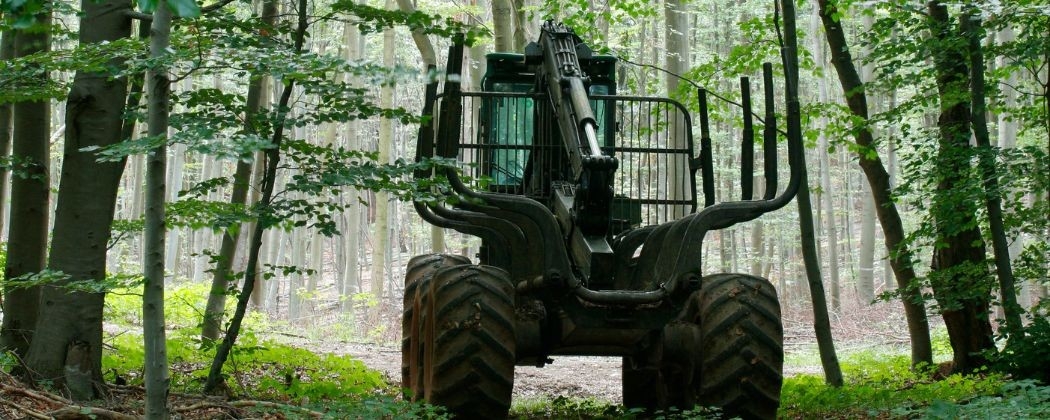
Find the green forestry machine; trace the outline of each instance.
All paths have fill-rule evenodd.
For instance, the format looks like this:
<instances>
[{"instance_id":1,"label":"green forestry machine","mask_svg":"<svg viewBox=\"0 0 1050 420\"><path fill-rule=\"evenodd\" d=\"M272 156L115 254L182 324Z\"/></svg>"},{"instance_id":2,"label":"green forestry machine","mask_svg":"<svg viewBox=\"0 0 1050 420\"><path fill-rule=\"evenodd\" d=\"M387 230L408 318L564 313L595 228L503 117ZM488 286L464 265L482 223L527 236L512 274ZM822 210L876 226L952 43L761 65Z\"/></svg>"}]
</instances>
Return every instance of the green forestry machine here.
<instances>
[{"instance_id":1,"label":"green forestry machine","mask_svg":"<svg viewBox=\"0 0 1050 420\"><path fill-rule=\"evenodd\" d=\"M621 356L623 404L650 409L691 408L696 404L721 407L730 417L773 418L777 411L782 380L782 325L777 294L769 280L745 274L701 273L701 251L706 233L753 219L784 206L794 197L800 178L795 169L803 165L797 102L788 90L787 134L791 177L786 189L777 196L777 135L771 65L765 65L764 171L766 192L761 199L752 198L753 136L748 81L742 83L744 123L741 200L715 204L711 141L708 132L706 92L699 90L700 154L695 154L691 117L682 104L668 98L616 96L616 58L594 54L570 28L548 21L523 54L490 53L481 93L460 90L463 45L459 41L450 48L449 65L440 95L437 81L427 87L424 113L433 117L420 130L417 157L444 157L464 162L462 171L445 169L452 204L415 203L416 211L429 223L481 238L476 262L457 255L434 254L415 256L408 264L404 290L402 371L406 397L444 406L460 418L504 418L510 406L515 365L545 366L557 355ZM702 180L704 206L698 209L697 172Z\"/></svg>"}]
</instances>

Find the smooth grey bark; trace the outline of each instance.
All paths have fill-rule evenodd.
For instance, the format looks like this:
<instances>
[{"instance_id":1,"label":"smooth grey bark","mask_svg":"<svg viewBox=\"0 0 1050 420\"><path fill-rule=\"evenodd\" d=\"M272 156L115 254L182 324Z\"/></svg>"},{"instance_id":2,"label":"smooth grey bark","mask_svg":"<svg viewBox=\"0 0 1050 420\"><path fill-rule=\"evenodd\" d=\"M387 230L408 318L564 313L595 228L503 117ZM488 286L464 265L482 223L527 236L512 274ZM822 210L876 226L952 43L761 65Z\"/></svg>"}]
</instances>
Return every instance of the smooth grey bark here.
<instances>
[{"instance_id":1,"label":"smooth grey bark","mask_svg":"<svg viewBox=\"0 0 1050 420\"><path fill-rule=\"evenodd\" d=\"M862 194L860 198L862 202L860 234L860 245L858 259L858 267L857 286L858 298L862 304L871 304L875 298L874 271L875 227L875 213L874 202L871 196L869 183L861 183Z\"/></svg>"},{"instance_id":2,"label":"smooth grey bark","mask_svg":"<svg viewBox=\"0 0 1050 420\"><path fill-rule=\"evenodd\" d=\"M858 250L858 264L857 286L858 298L862 304L871 304L875 298L874 266L876 242L875 229L875 205L872 197L870 185L866 182L860 182L861 190L860 239L860 246ZM862 83L869 83L873 80L874 64L866 63L860 68ZM865 14L862 18L862 26L864 31L868 31L874 24L874 17L869 14ZM862 50L861 55L866 56L870 54L870 48L866 46ZM886 270L890 271L887 264ZM875 104L879 103L877 98Z\"/></svg>"},{"instance_id":3,"label":"smooth grey bark","mask_svg":"<svg viewBox=\"0 0 1050 420\"><path fill-rule=\"evenodd\" d=\"M341 274L342 278L340 293L341 299L341 312L350 313L354 310L352 296L360 290L360 262L362 222L362 205L349 206L344 215L347 226L343 236L345 257L343 269ZM347 47L344 53L344 58L348 60L356 60L360 58L362 51L361 44L363 40L360 32L348 24L344 29L344 36ZM345 129L345 146L350 149L360 149L360 140L358 134L360 124L357 119L346 122ZM351 188L348 200L357 201L358 190ZM356 86L360 83L353 77L347 76L349 84Z\"/></svg>"},{"instance_id":4,"label":"smooth grey bark","mask_svg":"<svg viewBox=\"0 0 1050 420\"><path fill-rule=\"evenodd\" d=\"M165 214L167 147L171 83L166 65L152 66L147 74L148 102L148 135L164 139L147 155L144 236L144 268L143 317L145 408L146 419L164 420L169 417L167 402L170 380L167 362L165 320L164 316L165 274ZM150 31L150 57L162 63L169 54L172 13L165 2L156 6Z\"/></svg>"},{"instance_id":5,"label":"smooth grey bark","mask_svg":"<svg viewBox=\"0 0 1050 420\"><path fill-rule=\"evenodd\" d=\"M122 77L115 78L107 73L77 72L66 105L66 126L62 165L48 269L64 272L70 281L103 280L106 274L106 253L124 161L98 163L96 152L83 150L93 146L104 147L121 142L123 130L123 114L128 92L128 81ZM69 291L61 283L43 289L36 332L25 361L38 380L52 380L56 387L68 389L74 400L86 400L95 396L97 387L101 382L102 322L104 294ZM113 12L131 8L129 0L83 0L79 37L81 44L108 42L131 36L131 21L125 14ZM123 66L123 62L115 61L109 64L117 69Z\"/></svg>"},{"instance_id":6,"label":"smooth grey bark","mask_svg":"<svg viewBox=\"0 0 1050 420\"><path fill-rule=\"evenodd\" d=\"M12 158L19 160L13 172L11 190L10 227L7 245L7 260L4 275L7 280L42 271L46 265L49 215L49 192L50 182L49 173L50 123L51 117L50 100L43 100L19 102L12 105ZM13 281L4 285L3 320L0 329L0 350L13 351L18 357L24 357L28 352L38 318L40 287L20 287ZM39 32L13 31L13 57L20 57L49 49L50 36L47 31ZM37 22L47 26L52 22L49 14L37 15ZM46 72L42 72L40 78L48 78Z\"/></svg>"},{"instance_id":7,"label":"smooth grey bark","mask_svg":"<svg viewBox=\"0 0 1050 420\"><path fill-rule=\"evenodd\" d=\"M665 65L667 72L665 76L665 81L668 97L675 97L679 87L680 81L679 77L687 72L691 64L689 34L689 17L687 10L686 2L681 0L665 0L664 8L665 22ZM676 200L687 196L690 192L685 191L686 182L681 182L692 173L683 165L672 162L665 169L671 190L666 192L668 199ZM670 121L669 133L674 133L675 144L669 144L668 147L685 148L686 133L687 126L684 117L680 114L676 114ZM677 218L685 215L690 209L685 206L675 206L672 210L672 217Z\"/></svg>"},{"instance_id":8,"label":"smooth grey bark","mask_svg":"<svg viewBox=\"0 0 1050 420\"><path fill-rule=\"evenodd\" d=\"M224 231L215 267L202 325L202 343L213 342L218 339L223 318L227 292L234 280L232 270L240 237L239 233L242 226L238 225L236 229L228 228ZM239 159L237 162L234 174L230 203L236 206L246 206L254 160ZM249 81L246 100L245 125L243 130L248 131L253 130L251 122L262 106L263 90L265 86L264 77L257 77ZM263 3L261 17L263 24L272 26L276 19L277 9L276 0L268 0Z\"/></svg>"},{"instance_id":9,"label":"smooth grey bark","mask_svg":"<svg viewBox=\"0 0 1050 420\"><path fill-rule=\"evenodd\" d=\"M6 159L10 154L12 135L12 104L0 104L0 159ZM8 216L8 197L10 190L8 183L10 171L6 168L0 168L0 242L6 238L8 231L7 214ZM14 57L14 38L15 32L11 29L0 34L0 61L5 61Z\"/></svg>"},{"instance_id":10,"label":"smooth grey bark","mask_svg":"<svg viewBox=\"0 0 1050 420\"><path fill-rule=\"evenodd\" d=\"M820 187L819 202L825 214L824 223L824 231L828 244L827 267L831 292L831 309L838 313L841 309L841 294L839 266L839 244L838 229L834 212L833 193L831 178L831 164L829 148L829 141L824 129L828 124L828 119L826 115L822 115L819 120L819 125L822 129L818 135L818 151L821 170L820 175ZM824 45L814 36L814 61L822 66L826 63ZM829 103L829 97L827 86L822 79L818 87L818 96L821 103ZM810 28L813 33L818 33L820 26L819 11L815 10L811 23Z\"/></svg>"},{"instance_id":11,"label":"smooth grey bark","mask_svg":"<svg viewBox=\"0 0 1050 420\"><path fill-rule=\"evenodd\" d=\"M390 194L384 191L380 191L375 194L376 213L374 231L375 237L373 249L373 259L370 291L375 298L382 301L389 257L389 249L391 244L390 223ZM390 164L393 133L393 120L381 117L379 124L378 141L378 162L383 165ZM387 28L383 33L383 66L394 67L395 33L393 28ZM387 110L393 106L393 98L394 92L392 86L382 86L380 93L380 107ZM372 314L377 320L383 305L376 305ZM393 0L387 0L387 10L394 8Z\"/></svg>"},{"instance_id":12,"label":"smooth grey bark","mask_svg":"<svg viewBox=\"0 0 1050 420\"><path fill-rule=\"evenodd\" d=\"M493 31L494 51L499 52L514 52L515 48L513 36L513 6L510 0L491 0L491 8L493 19Z\"/></svg>"},{"instance_id":13,"label":"smooth grey bark","mask_svg":"<svg viewBox=\"0 0 1050 420\"><path fill-rule=\"evenodd\" d=\"M1001 195L996 166L995 151L991 147L987 119L987 106L985 100L985 67L983 49L981 45L984 31L981 27L981 16L975 5L971 2L966 5L966 12L962 15L961 30L967 39L970 69L971 126L979 155L978 164L981 170L985 192L985 202L993 248L994 259L1000 287L1000 296L1009 339L1023 339L1023 328L1021 316L1024 311L1017 302L1016 284L1012 269L1010 252L1006 230L1004 226Z\"/></svg>"},{"instance_id":14,"label":"smooth grey bark","mask_svg":"<svg viewBox=\"0 0 1050 420\"><path fill-rule=\"evenodd\" d=\"M178 193L182 188L184 176L185 158L187 146L181 143L176 143L172 145L173 152L168 155L169 162L166 163L166 181L168 185L166 191L169 196L169 200L173 202L178 200ZM181 263L182 249L181 244L186 241L190 229L182 227L172 226L167 232L165 258L165 266L171 278L179 278L183 268ZM192 90L192 83L186 78L185 90ZM147 165L147 179L148 177L148 163Z\"/></svg>"},{"instance_id":15,"label":"smooth grey bark","mask_svg":"<svg viewBox=\"0 0 1050 420\"><path fill-rule=\"evenodd\" d=\"M917 286L917 280L912 261L912 255L905 243L905 236L900 215L893 200L890 176L877 153L863 153L858 153L859 163L871 188L872 197L875 202L877 215L885 236L885 243L893 271L901 290L901 296L906 316L911 344L911 365L932 364L932 348L925 306ZM862 120L867 122L869 113L865 90L847 44L842 26L834 16L835 6L827 0L818 0L820 13L834 66L851 113ZM866 125L854 129L854 142L863 150L874 152L875 142L874 135Z\"/></svg>"}]
</instances>

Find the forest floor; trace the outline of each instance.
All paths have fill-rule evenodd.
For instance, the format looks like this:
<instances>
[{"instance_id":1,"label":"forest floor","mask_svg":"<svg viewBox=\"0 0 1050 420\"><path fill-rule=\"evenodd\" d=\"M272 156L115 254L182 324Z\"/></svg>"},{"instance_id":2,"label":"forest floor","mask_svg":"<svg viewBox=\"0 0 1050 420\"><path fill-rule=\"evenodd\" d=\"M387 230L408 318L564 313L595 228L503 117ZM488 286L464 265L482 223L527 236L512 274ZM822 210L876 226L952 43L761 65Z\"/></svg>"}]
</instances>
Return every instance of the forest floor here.
<instances>
[{"instance_id":1,"label":"forest floor","mask_svg":"<svg viewBox=\"0 0 1050 420\"><path fill-rule=\"evenodd\" d=\"M621 359L615 357L553 356L554 362L544 367L520 366L515 369L514 398L530 399L557 396L594 398L618 404L621 398ZM836 313L849 316L832 314L832 330L840 358L847 353L874 349L886 354L908 354L908 338L904 316L899 302L880 302L870 305L862 305L852 296L844 296L843 305ZM324 339L311 339L303 336L283 335L278 339L293 345L308 348L318 353L348 355L385 374L391 384L399 384L401 359L398 329L379 336L378 342L361 342ZM804 374L823 375L813 327L813 315L807 301L791 303L786 303L782 309L785 331L785 376ZM321 327L327 323L323 316L315 318L314 325ZM383 317L388 320L400 316L394 312ZM368 331L367 322L358 327Z\"/></svg>"},{"instance_id":2,"label":"forest floor","mask_svg":"<svg viewBox=\"0 0 1050 420\"><path fill-rule=\"evenodd\" d=\"M260 340L273 340L317 354L347 355L386 376L386 382L396 388L400 383L400 327L400 308L395 308L399 302L390 301L379 321L350 321L332 305L320 305L311 317L289 324L275 323L256 333ZM617 405L620 401L620 359L616 357L580 357L560 356L544 368L516 367L514 394L515 401L543 400L558 397L589 398ZM0 370L0 418L66 418L137 419L141 410L145 395L142 387L112 385L108 387L109 396L101 408L79 406L56 394L26 387ZM843 307L833 313L849 315L832 316L832 327L839 356L870 350L880 355L907 354L908 336L899 302L886 302L864 305L847 296ZM265 401L241 400L172 393L171 406L176 418L228 418L240 416L247 412L279 412L284 414L272 417L265 415L261 418L300 418L321 415L308 409ZM785 376L804 374L822 375L822 370L812 327L812 313L806 302L788 297L782 309L785 329ZM301 410L298 415L287 411Z\"/></svg>"}]
</instances>

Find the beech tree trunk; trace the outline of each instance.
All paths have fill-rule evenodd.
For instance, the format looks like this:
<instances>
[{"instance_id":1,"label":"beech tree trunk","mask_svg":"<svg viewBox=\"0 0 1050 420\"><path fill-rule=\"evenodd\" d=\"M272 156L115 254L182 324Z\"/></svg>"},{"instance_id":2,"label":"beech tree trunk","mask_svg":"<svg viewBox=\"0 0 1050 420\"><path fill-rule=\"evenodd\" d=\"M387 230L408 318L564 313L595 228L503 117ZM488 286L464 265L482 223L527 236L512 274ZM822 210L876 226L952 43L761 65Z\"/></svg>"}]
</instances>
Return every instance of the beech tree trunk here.
<instances>
[{"instance_id":1,"label":"beech tree trunk","mask_svg":"<svg viewBox=\"0 0 1050 420\"><path fill-rule=\"evenodd\" d=\"M70 281L101 280L105 277L106 253L119 185L125 162L98 162L96 153L82 150L90 146L109 146L122 141L124 107L127 99L128 83L125 78L113 78L108 74L78 72L67 100L65 144L57 205L48 268L68 274ZM52 380L56 387L68 389L75 400L86 400L95 396L96 385L101 383L102 322L104 294L68 291L60 284L42 289L36 334L26 357L26 364L39 380ZM114 12L131 8L128 0L93 1L83 0L79 37L81 44L108 42L131 36L131 20L123 13ZM119 68L123 63L114 60L111 65Z\"/></svg>"},{"instance_id":2,"label":"beech tree trunk","mask_svg":"<svg viewBox=\"0 0 1050 420\"><path fill-rule=\"evenodd\" d=\"M391 247L389 218L390 214L390 194L384 191L380 191L375 193L376 218L375 218L371 283L371 294L382 302L387 269L388 254ZM393 132L393 121L388 118L381 118L379 126L378 153L378 162L383 165L390 163ZM395 33L393 28L387 28L383 33L383 60L384 66L392 67L394 65ZM380 95L380 107L384 109L393 107L393 89L390 85L382 87ZM394 9L393 0L387 0L387 9ZM377 305L373 314L377 318L382 305Z\"/></svg>"},{"instance_id":3,"label":"beech tree trunk","mask_svg":"<svg viewBox=\"0 0 1050 420\"><path fill-rule=\"evenodd\" d=\"M223 234L218 257L213 273L211 288L206 305L204 317L202 321L202 342L206 343L218 340L224 313L227 290L233 282L232 270L240 235L240 225L235 229L226 229ZM236 164L231 195L231 204L238 206L246 206L254 160L239 159ZM245 131L252 130L252 120L262 106L263 90L265 85L263 76L249 81L246 100ZM263 3L261 17L263 25L273 25L276 18L277 9L276 0L268 0Z\"/></svg>"},{"instance_id":4,"label":"beech tree trunk","mask_svg":"<svg viewBox=\"0 0 1050 420\"><path fill-rule=\"evenodd\" d=\"M10 154L12 135L12 104L0 104L0 159L6 159ZM6 241L8 230L7 216L8 212L8 196L9 192L8 178L10 172L8 168L0 168L0 241ZM5 61L14 58L14 39L15 33L12 29L0 34L0 61Z\"/></svg>"},{"instance_id":5,"label":"beech tree trunk","mask_svg":"<svg viewBox=\"0 0 1050 420\"><path fill-rule=\"evenodd\" d=\"M7 280L42 271L46 265L49 216L50 212L49 201L50 182L49 175L50 100L17 102L11 107L13 115L12 133L13 141L11 155L20 161L13 171L18 171L17 176L13 176L11 189L10 218L11 224L8 238L7 259L4 275ZM13 351L18 357L24 357L27 353L33 338L38 315L39 287L19 287L15 281L4 285L3 320L0 329L0 350ZM13 33L13 57L20 57L48 50L50 41L49 32L30 32L20 30L6 32L5 38ZM50 14L42 14L36 17L38 24L48 25L52 22ZM48 77L46 72L41 72L41 79Z\"/></svg>"},{"instance_id":6,"label":"beech tree trunk","mask_svg":"<svg viewBox=\"0 0 1050 420\"><path fill-rule=\"evenodd\" d=\"M806 164L797 169L800 174L800 187L796 197L799 219L802 253L814 312L814 328L817 339L820 356L825 375L826 383L834 387L842 387L843 379L834 345L827 303L821 275L813 218L813 209L811 201ZM786 62L797 52L796 28L794 6L794 0L781 1L784 12L784 22L785 44L782 49ZM788 88L789 113L793 102L797 107L798 74L787 70L785 82ZM793 67L797 70L797 61L793 66L784 66L788 69ZM793 120L789 118L789 132ZM817 151L826 154L826 149ZM828 218L834 219L829 213Z\"/></svg>"},{"instance_id":7,"label":"beech tree trunk","mask_svg":"<svg viewBox=\"0 0 1050 420\"><path fill-rule=\"evenodd\" d=\"M167 69L164 65L151 68L147 75L148 99L148 134L165 139L147 156L145 229L144 236L144 273L145 281L143 299L144 379L146 394L146 418L163 420L169 417L167 399L170 379L167 364L165 322L164 318L165 272L165 214L167 146L171 84ZM162 61L169 53L172 13L166 3L160 3L154 12L150 34L150 57Z\"/></svg>"},{"instance_id":8,"label":"beech tree trunk","mask_svg":"<svg viewBox=\"0 0 1050 420\"><path fill-rule=\"evenodd\" d=\"M222 368L230 353L240 331L241 324L256 285L258 275L260 250L262 246L264 233L270 228L272 224L257 222L254 226L249 246L247 264L244 283L239 294L235 312L230 322L230 326L212 361L203 389L204 393L215 393L224 382ZM265 209L272 203L280 158L280 148L284 135L284 120L279 120L272 124L275 128L271 140L274 147L264 151L265 159L265 170L262 176L260 206ZM293 35L293 54L301 54L308 26L308 7L307 0L298 0L297 5L297 20L296 29ZM290 102L294 85L294 79L287 79L284 83L280 98L277 105L278 109L286 109Z\"/></svg>"},{"instance_id":9,"label":"beech tree trunk","mask_svg":"<svg viewBox=\"0 0 1050 420\"><path fill-rule=\"evenodd\" d=\"M984 268L985 247L976 217L977 207L973 201L956 197L958 188L966 183L970 168L970 138L971 110L964 94L968 91L970 77L964 47L957 47L961 34L952 29L953 25L946 6L938 1L929 1L928 5L928 20L931 36L942 46L932 52L937 81L941 111L937 123L939 133L935 175L937 183L931 208L938 246L934 250L930 283L947 328L954 355L954 370L967 373L989 363L981 352L995 348L989 319L990 291L989 275Z\"/></svg>"},{"instance_id":10,"label":"beech tree trunk","mask_svg":"<svg viewBox=\"0 0 1050 420\"><path fill-rule=\"evenodd\" d=\"M913 366L924 363L932 365L932 351L925 305L922 299L911 259L911 252L904 243L905 235L900 216L893 200L889 174L877 153L865 153L874 147L874 135L865 125L854 129L854 139L862 153L858 153L859 163L871 188L872 197L876 206L876 214L883 229L886 247L890 257L891 265L900 288L911 341L911 361ZM868 106L863 84L851 57L842 27L834 16L835 10L827 0L819 0L820 13L833 63L851 113L866 122L868 118Z\"/></svg>"},{"instance_id":11,"label":"beech tree trunk","mask_svg":"<svg viewBox=\"0 0 1050 420\"><path fill-rule=\"evenodd\" d=\"M344 215L347 227L343 233L345 259L343 268L340 294L341 298L341 311L350 314L353 310L353 295L360 291L360 261L362 222L362 205L353 205L348 208ZM348 60L356 60L360 58L362 49L361 45L362 37L359 31L351 25L347 25L344 29L344 37L347 48L344 53L344 58ZM345 126L345 146L349 149L361 149L358 132L360 124L356 119L347 122ZM357 201L358 193L357 189L350 189L345 196L347 200ZM359 81L348 75L348 83L353 86L359 85Z\"/></svg>"},{"instance_id":12,"label":"beech tree trunk","mask_svg":"<svg viewBox=\"0 0 1050 420\"><path fill-rule=\"evenodd\" d=\"M514 14L513 9L512 0L491 0L491 6L493 18L493 31L494 51L499 52L515 52L513 33Z\"/></svg>"},{"instance_id":13,"label":"beech tree trunk","mask_svg":"<svg viewBox=\"0 0 1050 420\"><path fill-rule=\"evenodd\" d=\"M1009 339L1023 338L1021 315L1025 310L1018 305L1015 281L1011 265L1011 257L1006 230L1004 226L1001 195L996 167L996 151L992 149L986 116L987 107L985 101L984 55L981 43L984 34L979 11L973 3L969 1L962 16L961 30L967 39L970 71L971 124L979 155L979 161L985 192L985 201L993 247L995 265L1000 287L1000 295Z\"/></svg>"},{"instance_id":14,"label":"beech tree trunk","mask_svg":"<svg viewBox=\"0 0 1050 420\"><path fill-rule=\"evenodd\" d=\"M664 6L665 22L665 66L668 72L665 76L668 97L675 97L680 83L679 77L687 72L691 64L689 35L689 16L687 12L687 3L681 0L665 0ZM683 187L687 184L683 182L691 173L686 166L680 164L676 161L670 161L665 169L671 191L667 191L667 199L678 200L689 194ZM670 126L667 133L674 133L675 143L667 146L675 148L685 148L686 134L686 123L682 114L676 114L669 122ZM691 210L686 206L675 206L672 210L672 218L682 217ZM729 231L723 230L720 234L727 235Z\"/></svg>"}]
</instances>

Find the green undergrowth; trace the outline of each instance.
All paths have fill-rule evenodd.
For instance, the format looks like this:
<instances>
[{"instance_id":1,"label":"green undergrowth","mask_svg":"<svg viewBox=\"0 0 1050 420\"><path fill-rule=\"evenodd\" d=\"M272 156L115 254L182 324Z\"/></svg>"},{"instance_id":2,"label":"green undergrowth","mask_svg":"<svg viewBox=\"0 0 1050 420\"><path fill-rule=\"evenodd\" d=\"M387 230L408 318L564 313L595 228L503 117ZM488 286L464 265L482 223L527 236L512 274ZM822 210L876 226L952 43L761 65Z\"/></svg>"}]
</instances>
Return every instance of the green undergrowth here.
<instances>
[{"instance_id":1,"label":"green undergrowth","mask_svg":"<svg viewBox=\"0 0 1050 420\"><path fill-rule=\"evenodd\" d=\"M648 415L642 409L628 409L603 400L592 398L575 398L563 396L555 397L541 397L514 401L508 418L521 420L530 419L593 419L607 420L620 419L684 420L691 419L722 419L721 413L716 409L700 407L695 407L691 409L683 409L673 408Z\"/></svg>"},{"instance_id":2,"label":"green undergrowth","mask_svg":"<svg viewBox=\"0 0 1050 420\"><path fill-rule=\"evenodd\" d=\"M785 378L778 417L789 419L861 419L868 418L887 419L959 419L963 418L994 419L1002 418L1031 419L1050 418L1050 387L1031 380L1013 380L1001 374L988 372L972 375L953 375L934 380L935 368L912 371L908 357L867 350L849 354L843 358L842 369L847 384L839 388L827 386L820 375L799 375ZM606 401L589 398L573 398L561 396L516 400L511 411L511 419L636 419L644 418L667 419L723 419L719 411L698 407L688 410L674 409L644 417L640 410L632 410Z\"/></svg>"},{"instance_id":3,"label":"green undergrowth","mask_svg":"<svg viewBox=\"0 0 1050 420\"><path fill-rule=\"evenodd\" d=\"M325 413L334 418L346 418L352 414L352 418L446 418L438 407L403 401L398 395L401 391L387 383L381 373L348 356L317 354L308 350L274 342L260 341L249 332L240 339L223 371L233 398L271 401L300 406ZM171 392L192 394L201 392L214 351L201 349L199 341L175 331L168 340L167 352L171 370ZM142 337L136 334L126 333L107 340L108 345L103 355L103 369L109 382L117 381L117 377L131 385L141 385L143 360Z\"/></svg>"},{"instance_id":4,"label":"green undergrowth","mask_svg":"<svg viewBox=\"0 0 1050 420\"><path fill-rule=\"evenodd\" d=\"M288 326L268 320L263 314L249 313L244 322L240 336L223 369L231 398L269 401L302 407L324 413L328 418L401 419L443 419L448 417L440 407L404 401L399 388L388 383L381 373L366 366L360 361L345 355L321 354L269 338L267 332L290 330ZM167 353L170 369L170 390L174 393L197 394L201 392L215 351L214 346L202 346L199 336L200 324L209 290L208 285L187 283L167 289L165 315L168 328ZM106 382L125 382L129 385L142 385L144 352L141 332L141 288L115 290L106 297L105 318L112 328L120 332L106 336L102 363ZM227 313L233 313L233 299L227 299ZM291 410L288 418L296 418L295 411Z\"/></svg>"},{"instance_id":5,"label":"green undergrowth","mask_svg":"<svg viewBox=\"0 0 1050 420\"><path fill-rule=\"evenodd\" d=\"M842 387L836 388L826 385L822 376L812 375L799 375L785 379L782 391L780 416L786 418L869 418L926 417L926 411L946 405L959 405L979 398L999 396L1010 382L1003 375L991 373L972 375L955 374L939 380L933 380L935 369L924 369L912 370L907 357L898 355L894 356L868 351L862 351L843 358L842 367L845 383Z\"/></svg>"}]
</instances>

